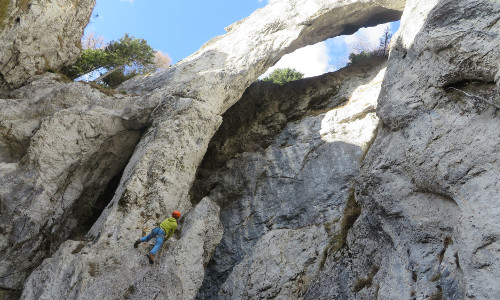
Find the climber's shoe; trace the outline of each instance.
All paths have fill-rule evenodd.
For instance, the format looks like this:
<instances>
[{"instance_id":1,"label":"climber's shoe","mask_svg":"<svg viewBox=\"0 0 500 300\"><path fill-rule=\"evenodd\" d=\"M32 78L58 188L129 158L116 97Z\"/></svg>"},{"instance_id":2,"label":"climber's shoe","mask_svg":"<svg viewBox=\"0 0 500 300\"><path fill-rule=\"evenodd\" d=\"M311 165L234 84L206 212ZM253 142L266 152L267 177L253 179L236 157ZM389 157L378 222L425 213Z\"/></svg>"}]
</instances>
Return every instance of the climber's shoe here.
<instances>
[{"instance_id":1,"label":"climber's shoe","mask_svg":"<svg viewBox=\"0 0 500 300\"><path fill-rule=\"evenodd\" d=\"M154 255L152 253L148 253L148 255L145 255L148 257L150 264L153 264L154 262Z\"/></svg>"},{"instance_id":2,"label":"climber's shoe","mask_svg":"<svg viewBox=\"0 0 500 300\"><path fill-rule=\"evenodd\" d=\"M139 240L135 241L134 246L134 248L137 248L138 246L141 242L142 241Z\"/></svg>"}]
</instances>

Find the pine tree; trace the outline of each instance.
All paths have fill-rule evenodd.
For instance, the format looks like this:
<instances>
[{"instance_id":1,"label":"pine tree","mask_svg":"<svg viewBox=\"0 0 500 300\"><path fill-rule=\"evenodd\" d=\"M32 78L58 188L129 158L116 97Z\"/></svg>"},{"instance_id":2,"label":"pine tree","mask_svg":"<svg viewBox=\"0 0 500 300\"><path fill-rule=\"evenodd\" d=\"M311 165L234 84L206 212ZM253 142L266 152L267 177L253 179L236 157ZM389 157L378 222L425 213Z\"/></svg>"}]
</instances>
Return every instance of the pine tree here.
<instances>
[{"instance_id":1,"label":"pine tree","mask_svg":"<svg viewBox=\"0 0 500 300\"><path fill-rule=\"evenodd\" d=\"M79 77L102 68L107 70L106 72L93 81L98 82L110 75L118 71L123 72L122 76L115 76L114 83L119 78L126 78L130 73L139 74L147 71L156 70L155 63L155 57L156 51L143 39L135 38L127 33L122 38L117 41L113 41L107 45L104 49L100 48L88 48L83 50L79 58L74 64L64 67L61 71L71 79L75 79ZM133 68L132 72L125 72L126 67ZM163 64L169 64L169 60ZM164 60L169 56L162 55L166 57Z\"/></svg>"}]
</instances>

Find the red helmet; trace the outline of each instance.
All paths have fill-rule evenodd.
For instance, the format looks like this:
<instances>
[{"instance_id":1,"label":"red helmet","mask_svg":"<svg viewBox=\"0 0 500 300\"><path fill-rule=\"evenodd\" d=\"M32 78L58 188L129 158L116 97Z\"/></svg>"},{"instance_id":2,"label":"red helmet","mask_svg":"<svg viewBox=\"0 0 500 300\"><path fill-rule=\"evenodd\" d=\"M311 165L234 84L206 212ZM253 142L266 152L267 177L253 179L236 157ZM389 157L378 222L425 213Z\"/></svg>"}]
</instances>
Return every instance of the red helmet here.
<instances>
[{"instance_id":1,"label":"red helmet","mask_svg":"<svg viewBox=\"0 0 500 300\"><path fill-rule=\"evenodd\" d=\"M172 217L176 218L180 218L181 217L181 213L178 211L173 211L172 213Z\"/></svg>"}]
</instances>

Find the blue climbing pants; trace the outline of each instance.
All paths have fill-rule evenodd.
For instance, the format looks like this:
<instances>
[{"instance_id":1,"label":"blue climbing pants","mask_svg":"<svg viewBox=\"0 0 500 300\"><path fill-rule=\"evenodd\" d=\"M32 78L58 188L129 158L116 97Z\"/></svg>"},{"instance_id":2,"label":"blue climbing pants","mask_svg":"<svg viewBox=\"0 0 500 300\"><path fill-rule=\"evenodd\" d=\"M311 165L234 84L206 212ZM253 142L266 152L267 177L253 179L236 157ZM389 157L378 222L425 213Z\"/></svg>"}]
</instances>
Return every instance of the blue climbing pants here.
<instances>
[{"instance_id":1,"label":"blue climbing pants","mask_svg":"<svg viewBox=\"0 0 500 300\"><path fill-rule=\"evenodd\" d=\"M165 233L161 228L157 227L150 232L150 234L141 238L140 239L141 242L147 242L152 239L156 237L156 241L155 245L151 251L150 252L151 254L156 255L156 254L161 247L165 239Z\"/></svg>"}]
</instances>

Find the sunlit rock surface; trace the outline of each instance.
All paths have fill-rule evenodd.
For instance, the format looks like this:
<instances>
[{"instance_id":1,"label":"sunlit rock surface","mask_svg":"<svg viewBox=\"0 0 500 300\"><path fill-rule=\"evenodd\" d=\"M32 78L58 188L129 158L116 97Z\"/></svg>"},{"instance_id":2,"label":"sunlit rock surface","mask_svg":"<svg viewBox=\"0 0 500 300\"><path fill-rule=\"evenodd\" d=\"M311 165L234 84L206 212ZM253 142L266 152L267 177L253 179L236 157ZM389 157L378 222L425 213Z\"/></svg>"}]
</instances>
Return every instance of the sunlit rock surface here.
<instances>
[{"instance_id":1,"label":"sunlit rock surface","mask_svg":"<svg viewBox=\"0 0 500 300\"><path fill-rule=\"evenodd\" d=\"M225 234L206 272L206 279L197 299L223 298L227 299L266 298L300 298L324 262L325 251L340 240L343 213L353 195L354 178L358 175L366 143L362 137L374 135L378 120L375 114L376 101L384 74L384 58L333 73L289 83L281 86L260 82L250 86L240 101L223 115L224 122L210 144L195 183L195 199L207 194L221 206L221 218ZM342 115L350 110L350 118L332 122L334 118ZM349 126L353 124L365 124L365 126ZM338 126L344 126L341 133Z\"/></svg>"},{"instance_id":2,"label":"sunlit rock surface","mask_svg":"<svg viewBox=\"0 0 500 300\"><path fill-rule=\"evenodd\" d=\"M362 207L361 215L349 232L345 249L329 254L324 268L305 296L309 299L325 298L371 299L496 299L500 293L500 245L499 241L500 225L499 178L500 122L498 118L499 100L500 28L500 3L493 1L408 1L398 34L393 38L392 50L377 109L381 122L376 139L368 153L356 185L356 199Z\"/></svg>"},{"instance_id":3,"label":"sunlit rock surface","mask_svg":"<svg viewBox=\"0 0 500 300\"><path fill-rule=\"evenodd\" d=\"M30 299L101 299L116 298L125 299L129 298L140 299L144 298L183 299L193 299L196 294L204 276L203 270L222 235L222 227L219 220L219 207L208 198L204 198L190 213L184 220L182 224L182 233L176 235L164 245L162 250L157 253L155 265L151 266L144 254L153 247L145 244L140 245L138 249L124 261L119 260L121 255L129 250L130 246L124 249L115 248L115 254L106 261L99 259L103 250L93 247L86 246L83 242L69 241L65 242L53 257L45 260L41 266L30 277L26 285L31 286L23 292L23 298ZM102 288L93 290L87 290L87 286L93 281L98 277Z\"/></svg>"},{"instance_id":4,"label":"sunlit rock surface","mask_svg":"<svg viewBox=\"0 0 500 300\"><path fill-rule=\"evenodd\" d=\"M122 176L113 198L87 235L87 246L93 249L99 249L99 257L73 257L72 265L78 266L91 259L95 265L106 265L113 258L119 261L128 261L128 266L117 266L121 273L133 274L133 269L143 265L144 252L129 247L141 235L144 224L152 225L175 209L188 213L193 206L189 194L197 169L205 154L208 144L222 121L220 114L239 99L247 86L284 54L307 44L318 42L341 33L353 32L361 26L399 19L404 2L375 1L365 5L356 1L341 2L333 1L323 1L312 3L305 1L275 1L246 19L231 26L229 33L209 42L198 52L162 73L124 84L123 90L130 94L140 94L146 102L160 103L151 114L152 124L143 134ZM97 272L91 277L87 277L86 269L75 269L75 276L90 278L80 290L81 297L121 297L131 283L113 282L115 289L109 289L110 281L104 279L107 273ZM60 286L62 290L45 292L65 295L70 291L55 283L47 286ZM152 285L162 286L162 281L152 281ZM61 249L62 256L72 253ZM187 296L187 290L182 289L179 293ZM164 259L168 259L168 251Z\"/></svg>"},{"instance_id":5,"label":"sunlit rock surface","mask_svg":"<svg viewBox=\"0 0 500 300\"><path fill-rule=\"evenodd\" d=\"M47 256L52 254L67 238L78 239L84 236L114 193L122 173L143 132L150 122L149 115L157 103L145 102L139 98L118 94L107 96L87 84L64 82L58 75L48 74L19 89L4 95L6 99L0 99L0 175L1 223L0 248L3 256L0 262L1 286L13 289L19 289L27 275Z\"/></svg>"},{"instance_id":6,"label":"sunlit rock surface","mask_svg":"<svg viewBox=\"0 0 500 300\"><path fill-rule=\"evenodd\" d=\"M65 65L71 63L77 59L81 49L80 41L95 4L95 0L55 0L50 1L44 0L21 1L5 0L1 2L0 23L0 91L13 89L22 86L31 77L37 74L41 74L49 70L56 70Z\"/></svg>"},{"instance_id":7,"label":"sunlit rock surface","mask_svg":"<svg viewBox=\"0 0 500 300\"><path fill-rule=\"evenodd\" d=\"M124 83L121 89L131 93L147 93L155 91L191 98L210 103L216 112L222 113L239 99L244 90L284 55L304 46L317 43L335 36L352 34L360 28L398 20L405 5L404 0L383 0L367 1L349 0L345 1L329 0L312 1L300 0L291 1L271 1L263 8L257 10L250 16L231 25L226 28L227 33L210 40L195 53L165 71L142 78L138 77Z\"/></svg>"},{"instance_id":8,"label":"sunlit rock surface","mask_svg":"<svg viewBox=\"0 0 500 300\"><path fill-rule=\"evenodd\" d=\"M499 292L498 198L499 108L499 2L492 0L446 0L406 1L296 1L275 1L227 28L228 33L209 41L199 51L165 71L124 83L119 94L107 95L85 84L64 82L56 75L34 76L22 88L2 93L0 104L1 232L0 287L7 291L22 292L23 299L145 299L265 298L308 299L494 299ZM281 86L253 82L284 54L337 35L354 33L358 28L398 20L404 7L401 29L394 37L386 71L382 62L373 62ZM178 232L168 241L151 267L145 256L151 244L133 248L133 242L176 209L183 213Z\"/></svg>"}]
</instances>

